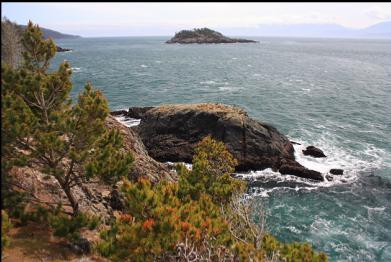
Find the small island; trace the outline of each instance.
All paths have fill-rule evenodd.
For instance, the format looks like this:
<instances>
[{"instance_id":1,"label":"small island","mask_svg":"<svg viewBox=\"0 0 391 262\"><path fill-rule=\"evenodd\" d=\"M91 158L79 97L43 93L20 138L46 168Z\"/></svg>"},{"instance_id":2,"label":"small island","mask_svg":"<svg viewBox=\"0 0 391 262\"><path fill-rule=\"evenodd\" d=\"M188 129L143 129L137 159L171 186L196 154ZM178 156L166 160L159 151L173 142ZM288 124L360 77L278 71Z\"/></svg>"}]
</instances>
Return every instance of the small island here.
<instances>
[{"instance_id":1,"label":"small island","mask_svg":"<svg viewBox=\"0 0 391 262\"><path fill-rule=\"evenodd\" d=\"M179 31L181 32L176 33L174 37L165 42L168 44L178 43L181 44L193 44L195 43L199 44L203 44L234 43L257 43L258 41L244 39L234 38L229 38L218 32L207 28L200 28L202 29L184 30Z\"/></svg>"}]
</instances>

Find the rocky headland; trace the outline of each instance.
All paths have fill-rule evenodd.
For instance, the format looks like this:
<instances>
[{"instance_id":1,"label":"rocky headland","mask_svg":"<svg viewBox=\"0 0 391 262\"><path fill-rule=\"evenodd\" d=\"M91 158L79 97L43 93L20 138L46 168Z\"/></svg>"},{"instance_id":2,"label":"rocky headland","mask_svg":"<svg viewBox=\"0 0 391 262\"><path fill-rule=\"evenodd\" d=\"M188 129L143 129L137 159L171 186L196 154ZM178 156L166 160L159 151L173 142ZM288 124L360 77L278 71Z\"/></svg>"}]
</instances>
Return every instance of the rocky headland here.
<instances>
[{"instance_id":1,"label":"rocky headland","mask_svg":"<svg viewBox=\"0 0 391 262\"><path fill-rule=\"evenodd\" d=\"M170 44L177 43L182 44L207 44L230 43L255 43L258 41L244 39L234 38L229 38L218 32L207 28L200 28L202 29L187 30L183 30L175 34L176 35L165 43Z\"/></svg>"},{"instance_id":2,"label":"rocky headland","mask_svg":"<svg viewBox=\"0 0 391 262\"><path fill-rule=\"evenodd\" d=\"M191 162L195 147L203 137L210 135L215 139L225 143L228 150L238 161L237 171L261 170L266 168L270 168L283 174L290 174L305 178L323 181L323 176L319 172L305 168L295 160L293 146L290 140L271 125L250 118L244 110L238 107L221 104L205 103L201 104L184 104L164 105L156 107L133 107L126 111L112 112L113 115L120 114L133 118L141 119L140 126L132 127L138 134L149 154L153 159L163 162Z\"/></svg>"}]
</instances>

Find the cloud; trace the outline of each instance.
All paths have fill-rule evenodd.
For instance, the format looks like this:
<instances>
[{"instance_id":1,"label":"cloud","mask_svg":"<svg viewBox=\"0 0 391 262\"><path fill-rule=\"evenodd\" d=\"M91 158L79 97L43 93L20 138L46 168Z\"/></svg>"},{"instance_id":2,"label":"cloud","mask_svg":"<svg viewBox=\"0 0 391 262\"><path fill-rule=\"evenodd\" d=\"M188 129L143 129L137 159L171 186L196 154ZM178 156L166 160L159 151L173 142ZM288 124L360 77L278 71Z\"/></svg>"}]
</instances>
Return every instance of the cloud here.
<instances>
[{"instance_id":1,"label":"cloud","mask_svg":"<svg viewBox=\"0 0 391 262\"><path fill-rule=\"evenodd\" d=\"M372 7L365 12L365 14L369 17L373 19L380 20L391 20L391 11L389 10L386 11L378 6L373 6L375 7Z\"/></svg>"}]
</instances>

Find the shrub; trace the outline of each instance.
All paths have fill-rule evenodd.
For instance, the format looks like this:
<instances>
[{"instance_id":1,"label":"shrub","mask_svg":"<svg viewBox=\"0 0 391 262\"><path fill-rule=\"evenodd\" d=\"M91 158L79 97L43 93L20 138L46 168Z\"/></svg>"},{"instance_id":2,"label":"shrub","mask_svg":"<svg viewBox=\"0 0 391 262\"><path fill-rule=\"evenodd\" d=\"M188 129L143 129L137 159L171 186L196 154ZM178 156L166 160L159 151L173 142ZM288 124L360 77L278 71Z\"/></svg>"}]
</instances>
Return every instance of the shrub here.
<instances>
[{"instance_id":1,"label":"shrub","mask_svg":"<svg viewBox=\"0 0 391 262\"><path fill-rule=\"evenodd\" d=\"M2 221L1 228L1 251L10 244L9 230L12 228L12 225L10 220L6 211L2 210L1 211L1 217Z\"/></svg>"},{"instance_id":2,"label":"shrub","mask_svg":"<svg viewBox=\"0 0 391 262\"><path fill-rule=\"evenodd\" d=\"M97 244L97 249L100 254L115 261L267 261L274 261L278 259L282 261L318 261L327 261L327 257L323 253L317 254L306 244L284 244L266 233L264 227L264 216L262 212L258 214L261 221L255 225L252 219L253 209L253 203L242 198L246 183L230 178L230 173L234 171L235 160L222 143L215 141L209 137L205 137L198 145L193 161L193 169L189 170L183 165L176 166L179 176L179 183L161 182L154 186L148 179L141 178L136 182L125 181L122 188L122 193L125 199L125 213L121 214L109 229L101 232L101 242Z\"/></svg>"}]
</instances>

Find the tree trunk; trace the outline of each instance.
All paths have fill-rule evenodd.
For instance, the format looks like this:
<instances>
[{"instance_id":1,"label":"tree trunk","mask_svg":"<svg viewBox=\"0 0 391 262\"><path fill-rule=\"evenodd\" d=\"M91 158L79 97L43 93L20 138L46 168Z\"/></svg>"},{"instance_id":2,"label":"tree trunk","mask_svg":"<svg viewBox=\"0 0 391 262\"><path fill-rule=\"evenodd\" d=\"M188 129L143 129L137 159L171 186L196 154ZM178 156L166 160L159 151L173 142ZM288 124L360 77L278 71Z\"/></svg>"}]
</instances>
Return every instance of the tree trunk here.
<instances>
[{"instance_id":1,"label":"tree trunk","mask_svg":"<svg viewBox=\"0 0 391 262\"><path fill-rule=\"evenodd\" d=\"M63 186L63 189L70 203L73 210L73 216L75 216L79 214L79 207L78 203L75 199L72 193L70 188L66 186Z\"/></svg>"}]
</instances>

